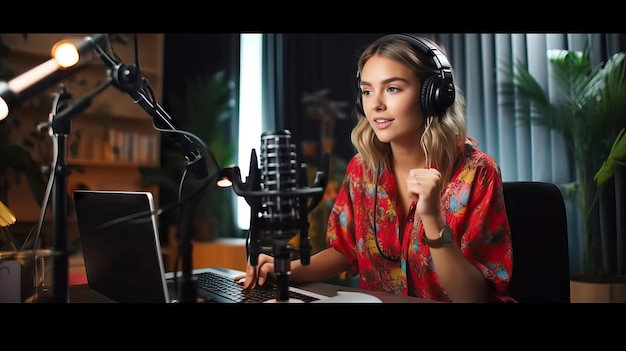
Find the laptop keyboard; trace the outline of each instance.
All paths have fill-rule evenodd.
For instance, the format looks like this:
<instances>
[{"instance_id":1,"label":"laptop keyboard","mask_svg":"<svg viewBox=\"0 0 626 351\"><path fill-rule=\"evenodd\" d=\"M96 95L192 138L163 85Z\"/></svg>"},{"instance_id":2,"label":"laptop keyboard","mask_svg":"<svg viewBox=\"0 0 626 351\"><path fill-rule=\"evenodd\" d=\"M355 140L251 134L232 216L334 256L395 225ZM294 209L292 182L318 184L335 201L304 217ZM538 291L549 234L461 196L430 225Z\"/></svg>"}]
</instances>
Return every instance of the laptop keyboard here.
<instances>
[{"instance_id":1,"label":"laptop keyboard","mask_svg":"<svg viewBox=\"0 0 626 351\"><path fill-rule=\"evenodd\" d=\"M277 294L277 287L275 284L268 282L251 290L244 290L243 285L229 277L211 271L207 271L196 274L199 291L199 296L215 302L226 303L262 303L276 298ZM300 293L290 288L289 293L289 298L301 301L306 303L319 300L319 298Z\"/></svg>"}]
</instances>

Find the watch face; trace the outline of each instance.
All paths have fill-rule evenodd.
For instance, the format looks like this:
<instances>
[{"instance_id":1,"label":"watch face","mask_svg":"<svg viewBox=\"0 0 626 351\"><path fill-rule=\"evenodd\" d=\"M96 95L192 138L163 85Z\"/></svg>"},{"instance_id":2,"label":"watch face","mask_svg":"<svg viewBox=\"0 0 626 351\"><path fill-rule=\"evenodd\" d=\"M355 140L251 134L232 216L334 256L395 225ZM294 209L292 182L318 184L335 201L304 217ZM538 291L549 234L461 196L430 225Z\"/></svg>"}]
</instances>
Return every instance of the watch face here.
<instances>
[{"instance_id":1,"label":"watch face","mask_svg":"<svg viewBox=\"0 0 626 351\"><path fill-rule=\"evenodd\" d=\"M441 240L442 240L444 246L450 246L453 242L453 237L451 229L449 226L445 226L442 232Z\"/></svg>"}]
</instances>

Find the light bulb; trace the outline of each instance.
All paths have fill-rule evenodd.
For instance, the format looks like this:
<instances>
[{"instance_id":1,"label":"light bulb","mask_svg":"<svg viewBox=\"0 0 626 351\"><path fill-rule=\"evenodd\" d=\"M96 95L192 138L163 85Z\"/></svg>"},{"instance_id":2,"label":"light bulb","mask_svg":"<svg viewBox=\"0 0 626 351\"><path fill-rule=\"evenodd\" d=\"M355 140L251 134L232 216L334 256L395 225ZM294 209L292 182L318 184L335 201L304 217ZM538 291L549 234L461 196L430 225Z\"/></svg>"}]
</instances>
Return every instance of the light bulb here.
<instances>
[{"instance_id":1,"label":"light bulb","mask_svg":"<svg viewBox=\"0 0 626 351\"><path fill-rule=\"evenodd\" d=\"M8 116L9 110L8 106L5 100L3 100L5 99L0 97L0 120L2 120L6 118Z\"/></svg>"},{"instance_id":2,"label":"light bulb","mask_svg":"<svg viewBox=\"0 0 626 351\"><path fill-rule=\"evenodd\" d=\"M69 41L65 40L57 43L52 49L52 56L58 64L60 68L65 69L73 66L77 64L80 59L80 55L78 49L75 44Z\"/></svg>"}]
</instances>

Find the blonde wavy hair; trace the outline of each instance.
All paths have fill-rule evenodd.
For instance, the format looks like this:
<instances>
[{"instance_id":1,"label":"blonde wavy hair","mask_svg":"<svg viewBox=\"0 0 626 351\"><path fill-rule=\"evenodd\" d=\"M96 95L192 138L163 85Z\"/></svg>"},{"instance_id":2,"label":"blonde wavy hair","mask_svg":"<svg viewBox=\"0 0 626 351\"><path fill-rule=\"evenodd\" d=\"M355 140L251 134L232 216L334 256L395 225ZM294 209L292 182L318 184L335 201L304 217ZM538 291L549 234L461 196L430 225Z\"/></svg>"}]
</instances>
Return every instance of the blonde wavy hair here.
<instances>
[{"instance_id":1,"label":"blonde wavy hair","mask_svg":"<svg viewBox=\"0 0 626 351\"><path fill-rule=\"evenodd\" d=\"M455 159L462 150L466 138L465 101L461 91L455 86L456 96L453 105L446 109L441 115L433 116L425 116L424 131L420 141L428 163L441 172L446 185L451 177ZM394 60L407 66L413 71L420 82L424 82L428 77L439 72L433 59L415 48L407 41L400 39L392 39L385 41L372 43L363 52L358 61L358 70L361 71L365 63L372 57L376 55ZM391 154L391 148L389 143L384 143L379 140L364 115L357 111L358 121L351 134L351 141L361 158L366 172L374 180L376 176L379 163L386 168L390 168ZM420 38L427 40L445 54L445 50L443 46L428 38ZM358 94L362 93L359 86Z\"/></svg>"}]
</instances>

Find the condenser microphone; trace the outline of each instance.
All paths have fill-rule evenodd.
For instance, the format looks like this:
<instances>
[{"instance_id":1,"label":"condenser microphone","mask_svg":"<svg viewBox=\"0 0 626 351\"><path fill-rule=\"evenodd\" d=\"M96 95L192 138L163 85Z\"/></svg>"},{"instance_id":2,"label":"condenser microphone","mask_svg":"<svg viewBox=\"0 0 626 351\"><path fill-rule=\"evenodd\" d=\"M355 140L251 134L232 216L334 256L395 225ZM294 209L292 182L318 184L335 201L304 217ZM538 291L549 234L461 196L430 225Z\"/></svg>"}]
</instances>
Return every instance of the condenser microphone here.
<instances>
[{"instance_id":1,"label":"condenser microphone","mask_svg":"<svg viewBox=\"0 0 626 351\"><path fill-rule=\"evenodd\" d=\"M261 136L260 156L261 178L261 225L260 230L261 236L266 236L272 239L274 256L274 271L277 284L276 301L289 301L288 282L290 267L291 250L289 246L289 241L300 229L299 217L300 213L299 208L302 204L297 197L296 193L298 186L298 165L295 147L291 142L291 134L288 130L264 132Z\"/></svg>"},{"instance_id":2,"label":"condenser microphone","mask_svg":"<svg viewBox=\"0 0 626 351\"><path fill-rule=\"evenodd\" d=\"M254 266L258 264L257 255L264 250L261 246L261 237L271 239L273 245L272 250L274 258L274 271L277 288L275 301L289 301L288 277L290 273L291 253L295 250L288 243L299 231L300 235L299 253L302 265L309 265L311 248L308 232L309 226L306 215L321 201L328 179L327 174L319 170L311 187L307 186L308 181L306 164L299 164L295 146L291 141L291 133L287 130L264 132L261 136L261 150L257 169L256 151L252 150L250 162L250 173L245 183L241 181L240 169L236 166L223 169L222 175L231 180L233 189L237 195L244 197L251 208L251 218L248 243L246 248L250 265ZM324 155L324 161L329 162L328 155ZM328 172L328 164L324 169Z\"/></svg>"},{"instance_id":3,"label":"condenser microphone","mask_svg":"<svg viewBox=\"0 0 626 351\"><path fill-rule=\"evenodd\" d=\"M297 169L298 165L295 145L291 143L291 134L288 130L264 132L261 136L260 156L261 178L261 193L266 195L261 195L261 235L266 235L281 244L286 244L299 230L298 214L297 210L298 204L294 193L298 186Z\"/></svg>"}]
</instances>

